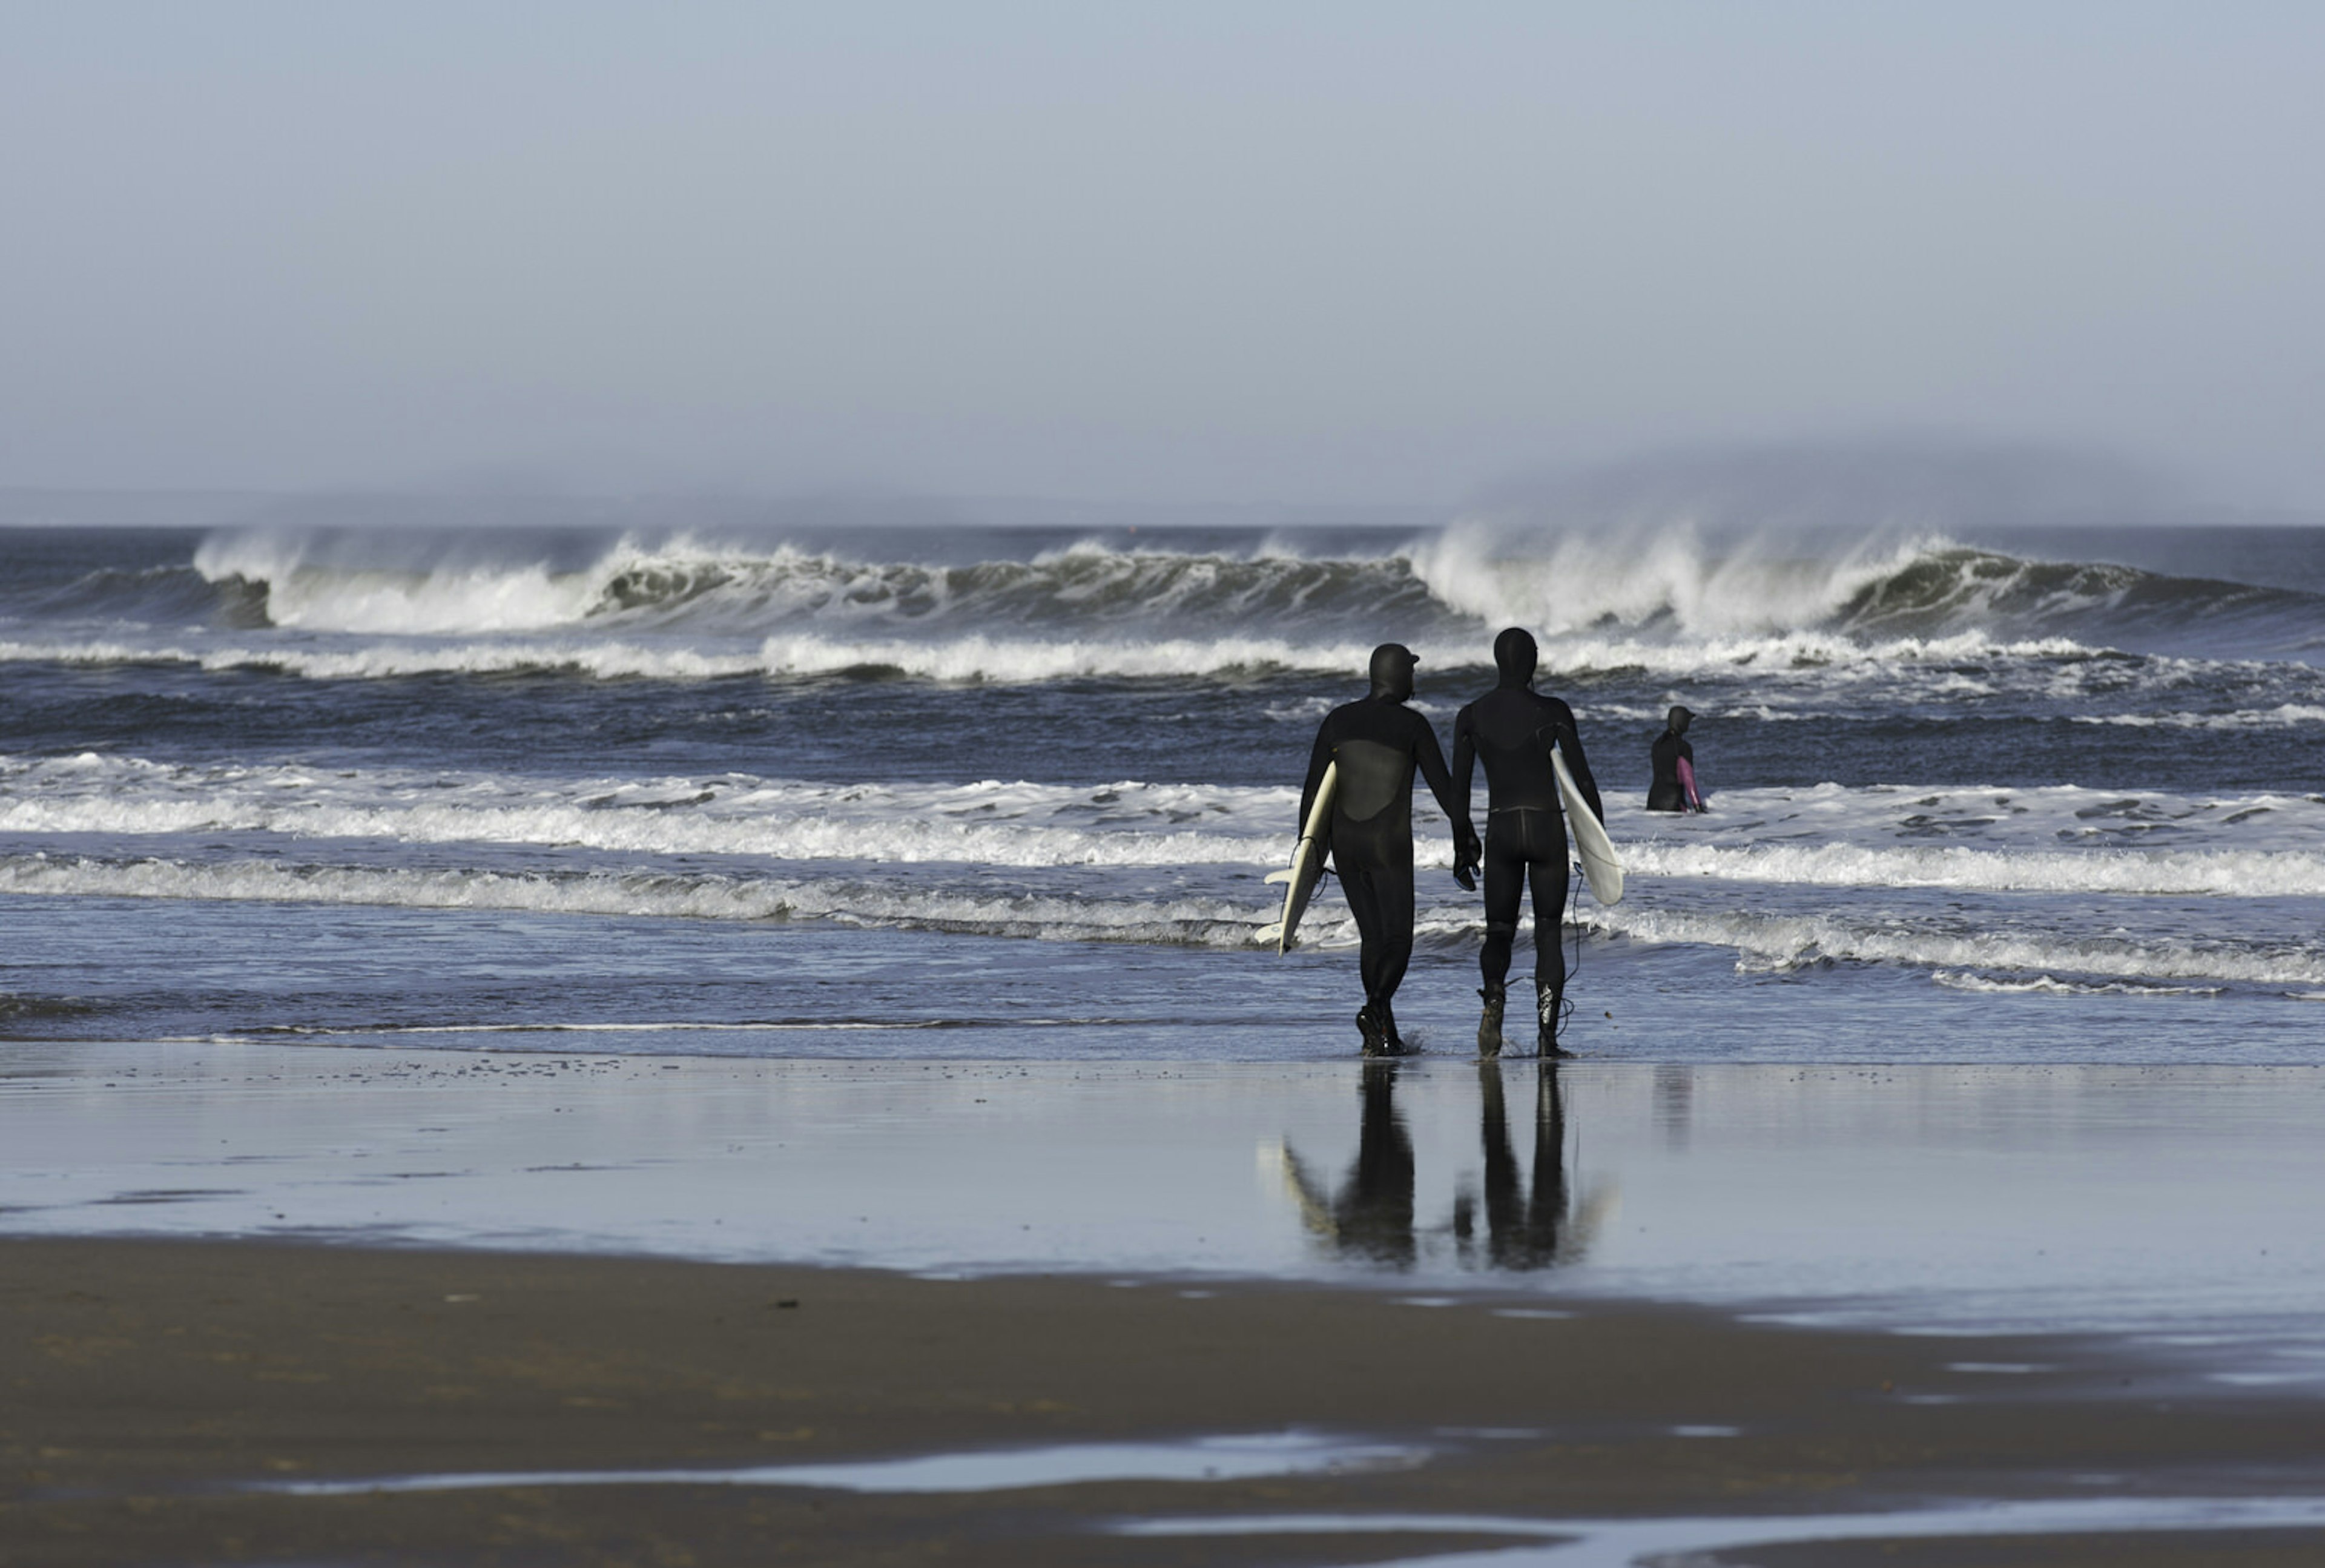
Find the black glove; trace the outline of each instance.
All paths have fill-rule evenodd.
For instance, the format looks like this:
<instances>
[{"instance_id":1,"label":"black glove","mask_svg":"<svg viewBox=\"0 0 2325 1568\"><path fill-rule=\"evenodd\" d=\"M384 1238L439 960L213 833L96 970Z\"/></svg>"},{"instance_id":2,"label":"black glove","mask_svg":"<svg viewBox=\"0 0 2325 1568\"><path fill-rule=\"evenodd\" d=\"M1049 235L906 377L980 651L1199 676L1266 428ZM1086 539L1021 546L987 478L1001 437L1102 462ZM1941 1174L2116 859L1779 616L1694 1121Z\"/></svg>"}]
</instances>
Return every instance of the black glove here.
<instances>
[{"instance_id":1,"label":"black glove","mask_svg":"<svg viewBox=\"0 0 2325 1568\"><path fill-rule=\"evenodd\" d=\"M1473 829L1465 823L1455 827L1455 862L1452 872L1458 885L1467 891L1476 891L1476 874L1482 859L1482 844Z\"/></svg>"}]
</instances>

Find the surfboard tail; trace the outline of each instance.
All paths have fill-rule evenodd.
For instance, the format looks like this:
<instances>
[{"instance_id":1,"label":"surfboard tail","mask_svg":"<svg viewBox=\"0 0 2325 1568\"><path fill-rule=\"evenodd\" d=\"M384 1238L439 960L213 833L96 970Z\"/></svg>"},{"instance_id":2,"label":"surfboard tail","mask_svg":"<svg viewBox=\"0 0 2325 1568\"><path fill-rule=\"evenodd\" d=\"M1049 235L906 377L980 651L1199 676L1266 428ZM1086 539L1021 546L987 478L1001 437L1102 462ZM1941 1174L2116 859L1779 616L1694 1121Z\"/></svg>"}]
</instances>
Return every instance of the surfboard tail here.
<instances>
[{"instance_id":1,"label":"surfboard tail","mask_svg":"<svg viewBox=\"0 0 2325 1568\"><path fill-rule=\"evenodd\" d=\"M1616 852L1601 822L1592 812L1575 783L1564 758L1558 749L1552 749L1550 758L1571 833L1571 844L1595 900L1607 906L1618 903L1623 895L1623 872Z\"/></svg>"}]
</instances>

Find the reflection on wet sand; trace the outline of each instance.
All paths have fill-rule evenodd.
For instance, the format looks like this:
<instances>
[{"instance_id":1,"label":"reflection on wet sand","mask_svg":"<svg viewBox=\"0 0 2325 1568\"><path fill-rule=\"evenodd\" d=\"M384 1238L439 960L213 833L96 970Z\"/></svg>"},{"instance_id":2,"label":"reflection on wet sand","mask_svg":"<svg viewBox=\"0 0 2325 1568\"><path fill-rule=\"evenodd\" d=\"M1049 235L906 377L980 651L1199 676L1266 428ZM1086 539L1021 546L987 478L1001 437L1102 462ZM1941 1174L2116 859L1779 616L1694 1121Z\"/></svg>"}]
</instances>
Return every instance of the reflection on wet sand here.
<instances>
[{"instance_id":1,"label":"reflection on wet sand","mask_svg":"<svg viewBox=\"0 0 2325 1568\"><path fill-rule=\"evenodd\" d=\"M1309 1231L1348 1258L1408 1269L1415 1260L1415 1160L1411 1136L1394 1103L1397 1063L1380 1060L1363 1065L1359 1146L1350 1174L1338 1193L1329 1200L1287 1142L1283 1148L1283 1169Z\"/></svg>"},{"instance_id":2,"label":"reflection on wet sand","mask_svg":"<svg viewBox=\"0 0 2325 1568\"><path fill-rule=\"evenodd\" d=\"M1450 1230L1462 1267L1536 1271L1580 1259L1602 1205L1587 1204L1577 1217L1565 1154L1567 1118L1557 1062L1546 1059L1536 1063L1531 1180L1524 1180L1509 1128L1504 1065L1496 1061L1477 1063L1486 1234L1481 1250L1476 1230L1479 1200L1476 1184L1464 1180L1453 1202ZM1414 1200L1417 1169L1413 1139L1394 1100L1399 1063L1377 1061L1364 1065L1357 1155L1347 1178L1330 1196L1287 1142L1282 1147L1283 1171L1308 1230L1334 1253L1348 1260L1402 1269L1413 1266L1422 1245Z\"/></svg>"}]
</instances>

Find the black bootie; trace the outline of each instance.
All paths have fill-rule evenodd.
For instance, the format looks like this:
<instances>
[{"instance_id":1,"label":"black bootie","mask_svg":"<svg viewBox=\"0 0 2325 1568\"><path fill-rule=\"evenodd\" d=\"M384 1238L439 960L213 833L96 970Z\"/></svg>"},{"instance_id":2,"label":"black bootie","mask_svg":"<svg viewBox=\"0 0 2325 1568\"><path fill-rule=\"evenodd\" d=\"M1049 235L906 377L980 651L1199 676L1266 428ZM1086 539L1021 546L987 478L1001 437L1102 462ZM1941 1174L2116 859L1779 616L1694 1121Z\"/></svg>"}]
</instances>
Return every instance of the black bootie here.
<instances>
[{"instance_id":1,"label":"black bootie","mask_svg":"<svg viewBox=\"0 0 2325 1568\"><path fill-rule=\"evenodd\" d=\"M1504 982L1496 981L1486 984L1479 992L1483 1004L1477 1038L1479 1054L1484 1057L1498 1056L1503 1045L1503 1023L1507 990Z\"/></svg>"},{"instance_id":2,"label":"black bootie","mask_svg":"<svg viewBox=\"0 0 2325 1568\"><path fill-rule=\"evenodd\" d=\"M1537 983L1538 1053L1541 1057L1553 1059L1571 1059L1573 1053L1559 1044L1556 1038L1562 1008L1562 996L1559 990L1547 984Z\"/></svg>"}]
</instances>

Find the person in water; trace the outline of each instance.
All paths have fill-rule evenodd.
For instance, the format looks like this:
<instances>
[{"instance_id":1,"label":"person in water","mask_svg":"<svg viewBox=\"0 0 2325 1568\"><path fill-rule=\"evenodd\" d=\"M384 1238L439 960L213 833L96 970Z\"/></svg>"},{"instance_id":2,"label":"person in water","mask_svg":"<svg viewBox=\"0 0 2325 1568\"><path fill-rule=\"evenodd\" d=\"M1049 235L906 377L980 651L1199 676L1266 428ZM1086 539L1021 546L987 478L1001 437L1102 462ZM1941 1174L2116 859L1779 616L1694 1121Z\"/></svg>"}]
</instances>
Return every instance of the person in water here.
<instances>
[{"instance_id":1,"label":"person in water","mask_svg":"<svg viewBox=\"0 0 2325 1568\"><path fill-rule=\"evenodd\" d=\"M1487 934L1480 956L1483 1007L1477 1037L1481 1054L1496 1055L1502 1047L1506 976L1511 961L1520 903L1530 882L1535 923L1534 1003L1539 1052L1547 1056L1567 1055L1556 1041L1567 972L1561 941L1570 871L1564 814L1550 756L1557 745L1590 810L1604 822L1603 807L1568 703L1531 689L1538 657L1535 640L1522 628L1503 630L1494 645L1499 682L1494 690L1461 710L1455 722L1454 788L1466 817L1476 763L1484 762L1489 794L1488 825L1482 848ZM1476 861L1457 864L1457 875Z\"/></svg>"},{"instance_id":2,"label":"person in water","mask_svg":"<svg viewBox=\"0 0 2325 1568\"><path fill-rule=\"evenodd\" d=\"M1645 809L1655 812L1707 812L1694 776L1692 746L1684 738L1693 716L1684 706L1673 706L1669 711L1666 728L1652 744L1653 777Z\"/></svg>"},{"instance_id":3,"label":"person in water","mask_svg":"<svg viewBox=\"0 0 2325 1568\"><path fill-rule=\"evenodd\" d=\"M1426 719L1403 705L1413 693L1416 656L1402 645L1387 644L1370 655L1370 695L1331 710L1316 734L1297 821L1305 824L1329 765L1338 766L1329 824L1330 857L1361 935L1361 973L1366 999L1357 1018L1367 1055L1397 1054L1403 1050L1390 1005L1411 959L1415 904L1412 821L1413 775L1416 765L1452 823L1456 865L1474 862L1476 840L1464 793L1457 800L1438 739Z\"/></svg>"}]
</instances>

